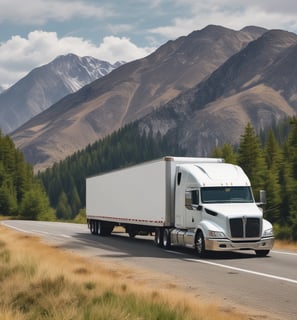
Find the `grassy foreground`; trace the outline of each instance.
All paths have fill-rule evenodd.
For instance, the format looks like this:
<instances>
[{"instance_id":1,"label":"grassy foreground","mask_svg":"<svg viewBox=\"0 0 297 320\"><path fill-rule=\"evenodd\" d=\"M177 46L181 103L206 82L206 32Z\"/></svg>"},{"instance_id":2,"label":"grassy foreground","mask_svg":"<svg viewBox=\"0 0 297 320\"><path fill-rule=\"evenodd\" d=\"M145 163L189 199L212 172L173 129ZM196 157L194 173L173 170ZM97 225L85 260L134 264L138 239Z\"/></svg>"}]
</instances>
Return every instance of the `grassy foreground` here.
<instances>
[{"instance_id":1,"label":"grassy foreground","mask_svg":"<svg viewBox=\"0 0 297 320\"><path fill-rule=\"evenodd\" d=\"M142 281L129 276L125 277L122 272L117 272L111 269L103 262L83 258L42 243L38 238L13 231L0 225L0 320L43 319L63 320L70 319L74 320L79 319L136 319L185 320L189 319L206 320L214 319L221 320L241 320L248 319L246 315L231 312L230 308L221 309L217 304L206 303L175 288L171 287L153 289Z\"/></svg>"}]
</instances>

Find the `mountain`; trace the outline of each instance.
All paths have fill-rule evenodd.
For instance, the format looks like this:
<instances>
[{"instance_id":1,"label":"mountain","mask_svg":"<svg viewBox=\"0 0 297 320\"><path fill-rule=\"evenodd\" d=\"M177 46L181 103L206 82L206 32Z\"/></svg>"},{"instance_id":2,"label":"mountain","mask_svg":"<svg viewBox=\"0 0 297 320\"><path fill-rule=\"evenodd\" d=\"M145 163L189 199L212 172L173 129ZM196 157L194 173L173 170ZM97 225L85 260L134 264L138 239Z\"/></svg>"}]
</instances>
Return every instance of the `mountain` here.
<instances>
[{"instance_id":1,"label":"mountain","mask_svg":"<svg viewBox=\"0 0 297 320\"><path fill-rule=\"evenodd\" d=\"M152 113L140 121L139 125L140 131L153 132L154 136L159 132L163 135L169 135L191 154L202 156L209 155L214 146L227 142L235 144L239 142L239 139L249 121L258 132L279 119L297 115L297 80L296 76L297 34L279 30L272 30L265 33L229 59L216 70L204 81L192 89L171 101L158 112Z\"/></svg>"},{"instance_id":2,"label":"mountain","mask_svg":"<svg viewBox=\"0 0 297 320\"><path fill-rule=\"evenodd\" d=\"M0 94L0 127L3 133L8 133L14 130L33 117L46 109L65 96L78 90L87 84L95 80L104 76L122 64L119 62L113 65L107 62L96 59L92 57L79 57L73 54L69 54L58 57L48 64L37 68L33 70L27 75L7 90Z\"/></svg>"},{"instance_id":3,"label":"mountain","mask_svg":"<svg viewBox=\"0 0 297 320\"><path fill-rule=\"evenodd\" d=\"M210 25L203 29L164 44L153 53L145 58L128 63L61 100L48 109L25 124L13 133L12 137L17 145L25 154L27 160L34 164L36 168L44 168L60 160L91 143L113 132L126 124L143 117L164 105L182 93L195 86L208 77L229 58L244 48L251 42L265 33L265 29L254 27L248 27L239 32L219 26Z\"/></svg>"}]
</instances>

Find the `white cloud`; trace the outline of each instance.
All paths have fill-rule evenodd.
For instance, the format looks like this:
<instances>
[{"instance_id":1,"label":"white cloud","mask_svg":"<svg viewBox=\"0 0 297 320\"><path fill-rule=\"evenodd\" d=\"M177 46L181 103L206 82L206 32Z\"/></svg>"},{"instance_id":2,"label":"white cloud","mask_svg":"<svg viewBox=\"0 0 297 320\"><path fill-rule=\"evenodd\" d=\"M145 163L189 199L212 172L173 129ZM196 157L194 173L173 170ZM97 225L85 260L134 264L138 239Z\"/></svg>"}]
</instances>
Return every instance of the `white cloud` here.
<instances>
[{"instance_id":1,"label":"white cloud","mask_svg":"<svg viewBox=\"0 0 297 320\"><path fill-rule=\"evenodd\" d=\"M127 38L123 38L112 36L105 37L100 45L98 46L81 38L71 37L58 38L57 34L53 32L35 31L28 34L28 38L23 38L19 36L14 36L6 42L0 44L0 85L5 86L14 83L33 69L39 66L50 62L59 55L73 53L82 56L92 56L99 59L108 61L113 63L119 60L129 61L137 59L145 56L152 52L155 48L142 48L138 47Z\"/></svg>"},{"instance_id":2,"label":"white cloud","mask_svg":"<svg viewBox=\"0 0 297 320\"><path fill-rule=\"evenodd\" d=\"M102 57L106 57L105 60L114 62L118 60L130 61L146 56L156 49L155 48L147 47L142 48L138 47L134 44L128 38L124 37L121 38L113 36L106 36L103 40L98 49L96 49L98 55Z\"/></svg>"},{"instance_id":3,"label":"white cloud","mask_svg":"<svg viewBox=\"0 0 297 320\"><path fill-rule=\"evenodd\" d=\"M150 33L173 39L179 36L188 34L194 30L198 30L210 24L221 25L233 29L238 30L246 26L251 25L261 26L270 29L282 29L297 32L297 22L296 18L297 8L297 1L295 4L290 0L275 1L267 0L251 0L247 2L243 2L236 0L207 0L203 1L191 0L175 0L175 4L180 7L182 13L187 7L187 15L182 14L174 16L169 24L150 29Z\"/></svg>"},{"instance_id":4,"label":"white cloud","mask_svg":"<svg viewBox=\"0 0 297 320\"><path fill-rule=\"evenodd\" d=\"M43 0L30 0L25 3L21 0L0 0L0 22L10 22L18 24L37 25L42 25L51 19L59 21L65 21L74 17L81 18L95 17L96 18L105 18L108 16L113 15L113 13L109 6L93 5L85 1L79 0L68 1L54 0L47 1Z\"/></svg>"}]
</instances>

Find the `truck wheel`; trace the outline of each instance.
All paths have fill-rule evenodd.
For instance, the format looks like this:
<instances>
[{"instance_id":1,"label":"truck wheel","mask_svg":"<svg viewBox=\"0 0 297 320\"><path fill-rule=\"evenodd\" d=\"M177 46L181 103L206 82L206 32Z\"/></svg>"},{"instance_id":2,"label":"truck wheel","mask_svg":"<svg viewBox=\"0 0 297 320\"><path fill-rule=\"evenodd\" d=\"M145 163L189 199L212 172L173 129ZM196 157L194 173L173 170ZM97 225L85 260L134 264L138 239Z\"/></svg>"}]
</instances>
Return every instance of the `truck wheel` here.
<instances>
[{"instance_id":1,"label":"truck wheel","mask_svg":"<svg viewBox=\"0 0 297 320\"><path fill-rule=\"evenodd\" d=\"M161 228L156 228L155 233L155 243L157 246L162 247L163 235L163 229Z\"/></svg>"},{"instance_id":2,"label":"truck wheel","mask_svg":"<svg viewBox=\"0 0 297 320\"><path fill-rule=\"evenodd\" d=\"M95 220L91 220L90 223L90 230L91 234L96 234L95 231L95 225L96 221Z\"/></svg>"},{"instance_id":3,"label":"truck wheel","mask_svg":"<svg viewBox=\"0 0 297 320\"><path fill-rule=\"evenodd\" d=\"M127 232L130 238L134 238L135 237L137 233L135 229L131 226L128 225L126 228L126 232Z\"/></svg>"},{"instance_id":4,"label":"truck wheel","mask_svg":"<svg viewBox=\"0 0 297 320\"><path fill-rule=\"evenodd\" d=\"M198 231L196 236L195 243L195 249L197 253L198 257L202 258L205 257L205 246L204 237L202 231Z\"/></svg>"},{"instance_id":5,"label":"truck wheel","mask_svg":"<svg viewBox=\"0 0 297 320\"><path fill-rule=\"evenodd\" d=\"M97 233L99 236L109 236L113 230L114 226L113 224L110 224L106 222L102 221L97 221L98 224L97 229L98 230Z\"/></svg>"},{"instance_id":6,"label":"truck wheel","mask_svg":"<svg viewBox=\"0 0 297 320\"><path fill-rule=\"evenodd\" d=\"M111 223L105 223L104 226L103 235L106 236L110 236L110 235L112 232L114 228L114 225Z\"/></svg>"},{"instance_id":7,"label":"truck wheel","mask_svg":"<svg viewBox=\"0 0 297 320\"><path fill-rule=\"evenodd\" d=\"M103 232L103 223L101 221L97 221L97 233L99 236L103 236L104 235Z\"/></svg>"},{"instance_id":8,"label":"truck wheel","mask_svg":"<svg viewBox=\"0 0 297 320\"><path fill-rule=\"evenodd\" d=\"M271 250L255 250L256 255L260 257L264 257L268 255L270 251Z\"/></svg>"},{"instance_id":9,"label":"truck wheel","mask_svg":"<svg viewBox=\"0 0 297 320\"><path fill-rule=\"evenodd\" d=\"M135 238L136 234L134 231L131 231L128 233L130 238Z\"/></svg>"},{"instance_id":10,"label":"truck wheel","mask_svg":"<svg viewBox=\"0 0 297 320\"><path fill-rule=\"evenodd\" d=\"M97 235L98 235L98 221L94 221L94 234Z\"/></svg>"},{"instance_id":11,"label":"truck wheel","mask_svg":"<svg viewBox=\"0 0 297 320\"><path fill-rule=\"evenodd\" d=\"M168 229L164 229L163 231L162 246L167 249L169 249L171 245L170 232L170 230Z\"/></svg>"}]
</instances>

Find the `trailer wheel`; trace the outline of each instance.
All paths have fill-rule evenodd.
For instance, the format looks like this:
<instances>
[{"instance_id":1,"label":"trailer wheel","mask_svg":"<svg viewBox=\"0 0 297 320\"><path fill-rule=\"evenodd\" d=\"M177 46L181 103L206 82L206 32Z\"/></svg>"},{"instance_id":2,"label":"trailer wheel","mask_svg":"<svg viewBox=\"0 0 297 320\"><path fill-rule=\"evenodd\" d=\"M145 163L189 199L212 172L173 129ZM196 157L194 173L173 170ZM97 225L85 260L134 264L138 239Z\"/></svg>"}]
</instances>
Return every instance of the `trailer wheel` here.
<instances>
[{"instance_id":1,"label":"trailer wheel","mask_svg":"<svg viewBox=\"0 0 297 320\"><path fill-rule=\"evenodd\" d=\"M99 236L103 236L103 223L101 221L97 221L97 233Z\"/></svg>"},{"instance_id":2,"label":"trailer wheel","mask_svg":"<svg viewBox=\"0 0 297 320\"><path fill-rule=\"evenodd\" d=\"M202 258L205 257L205 246L204 237L202 231L198 231L196 235L195 242L195 249L198 256L198 257Z\"/></svg>"},{"instance_id":3,"label":"trailer wheel","mask_svg":"<svg viewBox=\"0 0 297 320\"><path fill-rule=\"evenodd\" d=\"M162 246L167 249L169 249L171 246L170 231L169 229L164 229L163 232L162 242Z\"/></svg>"},{"instance_id":4,"label":"trailer wheel","mask_svg":"<svg viewBox=\"0 0 297 320\"><path fill-rule=\"evenodd\" d=\"M97 234L100 236L109 236L111 233L114 227L114 225L110 223L101 221L97 221Z\"/></svg>"},{"instance_id":5,"label":"trailer wheel","mask_svg":"<svg viewBox=\"0 0 297 320\"><path fill-rule=\"evenodd\" d=\"M105 236L109 236L112 232L114 228L114 225L111 223L107 223L109 222L105 223L104 222L104 226L103 235Z\"/></svg>"},{"instance_id":6,"label":"trailer wheel","mask_svg":"<svg viewBox=\"0 0 297 320\"><path fill-rule=\"evenodd\" d=\"M163 229L161 228L156 228L155 233L155 243L157 246L162 247L163 235Z\"/></svg>"},{"instance_id":7,"label":"trailer wheel","mask_svg":"<svg viewBox=\"0 0 297 320\"><path fill-rule=\"evenodd\" d=\"M136 234L134 231L131 231L128 233L130 238L135 238Z\"/></svg>"},{"instance_id":8,"label":"trailer wheel","mask_svg":"<svg viewBox=\"0 0 297 320\"><path fill-rule=\"evenodd\" d=\"M255 250L256 255L260 257L264 257L268 255L270 251L271 250Z\"/></svg>"},{"instance_id":9,"label":"trailer wheel","mask_svg":"<svg viewBox=\"0 0 297 320\"><path fill-rule=\"evenodd\" d=\"M94 221L94 234L97 235L98 235L98 221Z\"/></svg>"},{"instance_id":10,"label":"trailer wheel","mask_svg":"<svg viewBox=\"0 0 297 320\"><path fill-rule=\"evenodd\" d=\"M95 220L91 220L90 223L90 230L91 234L94 234L95 236L96 232L96 221Z\"/></svg>"}]
</instances>

